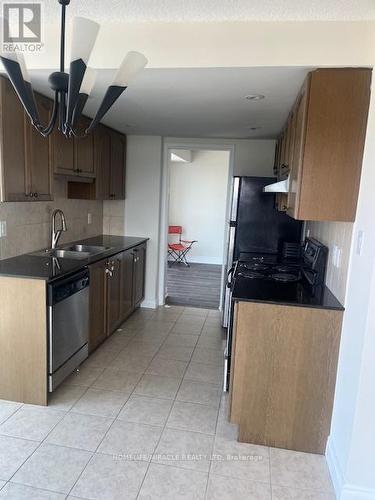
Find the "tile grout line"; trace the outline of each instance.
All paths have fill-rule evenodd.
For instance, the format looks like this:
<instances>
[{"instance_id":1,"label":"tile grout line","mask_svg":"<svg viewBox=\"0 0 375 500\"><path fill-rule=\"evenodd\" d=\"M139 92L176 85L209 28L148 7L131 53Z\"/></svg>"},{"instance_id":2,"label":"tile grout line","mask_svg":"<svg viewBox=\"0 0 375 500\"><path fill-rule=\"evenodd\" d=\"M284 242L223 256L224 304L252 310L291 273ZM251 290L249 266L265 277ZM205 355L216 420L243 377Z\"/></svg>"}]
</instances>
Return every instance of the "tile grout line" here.
<instances>
[{"instance_id":1,"label":"tile grout line","mask_svg":"<svg viewBox=\"0 0 375 500\"><path fill-rule=\"evenodd\" d=\"M143 374L135 385L133 389L130 393L129 396L119 410L111 425L107 430L97 447L95 451L90 459L69 491L68 496L69 496L80 479L95 455L98 449L104 440L116 421L118 416L122 410L133 394L138 384L142 377L143 377L144 373ZM124 347L121 351L125 350L128 345L137 335L139 332L138 330L130 340ZM150 361L149 366L154 358L157 354L165 341L159 346L158 351L154 355ZM150 466L148 466L144 475L142 483L140 487L141 488L144 480ZM152 316L150 319L146 319L145 322L146 324L152 320ZM175 321L170 323L175 324L177 322L177 318ZM102 373L106 370L104 369ZM163 433L164 427L162 431Z\"/></svg>"},{"instance_id":2,"label":"tile grout line","mask_svg":"<svg viewBox=\"0 0 375 500\"><path fill-rule=\"evenodd\" d=\"M64 414L49 431L30 456L24 461L22 463L11 477L5 484L12 481L11 480L19 470L40 448L46 441L50 435L54 430L66 417L69 414L92 415L85 413L81 413L74 410L74 406L81 400L97 380L110 365L105 367L96 366L101 370L89 386L71 385L71 387L84 387L85 391L80 396L68 409L51 408L52 411L59 411L64 412ZM180 401L176 399L182 384L184 382L186 373L192 361L193 356L197 349L199 349L198 343L200 338L202 337L202 332L209 316L207 312L205 318L197 336L197 340L189 357L189 360L185 360L186 366L175 394L172 400L171 408L166 419L161 431L160 437L154 449L154 453L157 448L164 432L167 427L167 423L174 406L176 402L186 403L186 401ZM55 446L59 446L64 448L80 450L91 454L90 458L72 487L69 491L68 495L70 494L80 478L92 460L98 449L113 425L117 420L121 421L118 417L122 410L133 394L139 382L138 381L124 402L116 413L112 416L106 416L104 418L113 419L111 424L95 449L95 451L83 450L79 448L62 445L53 445ZM162 347L166 345L167 338L173 333L172 330L183 314L185 310L185 308L175 317L174 321L165 321L167 323L172 323L171 327L168 331L163 341L159 346L139 380L143 377L148 368L160 351ZM125 351L131 341L137 338L137 334L143 330L138 330L131 336L126 344L122 348L119 353ZM217 411L215 427L215 433L213 436L213 448L214 443L218 419L220 404L219 407L215 407ZM150 460L138 493L138 496L148 471L153 460ZM22 405L1 423L3 423L14 415L26 405ZM145 324L150 324L153 318L152 316L145 321ZM158 396L156 399L171 400L168 398L163 398ZM218 388L221 386L214 384L210 384L208 381L208 384ZM156 398L153 396L143 396L147 398L154 399ZM108 389L108 392L120 392L122 391L117 391ZM119 356L115 356L111 361L112 362ZM211 405L204 405L202 402L202 406L207 406L211 407ZM207 481L210 470L207 473ZM107 391L107 389L99 389L97 390L102 390ZM91 414L95 417L100 415ZM185 470L192 470L190 469L181 468ZM201 404L199 403L191 402L194 404ZM24 483L15 483L19 485ZM48 492L53 490L44 490ZM167 320L170 318L166 317L165 319ZM188 431L192 433L196 431ZM207 489L207 482L206 483L206 491ZM170 466L174 465L164 464ZM177 430L183 430L182 428ZM199 434L199 431L195 432ZM31 440L29 441L36 442Z\"/></svg>"},{"instance_id":3,"label":"tile grout line","mask_svg":"<svg viewBox=\"0 0 375 500\"><path fill-rule=\"evenodd\" d=\"M165 420L165 423L163 427L158 441L155 447L152 455L154 455L159 445L162 438L164 432L167 428L167 424L175 403L177 401L176 398L183 382L187 370L194 352L194 349L187 364L182 377L179 385L177 389L168 415ZM138 500L144 483L149 470L152 463L157 463L152 461L152 456L147 468L137 495L136 500ZM197 338L199 339L203 325ZM180 319L183 313L181 313L178 319ZM206 487L207 487L208 475L207 475ZM176 324L178 320L176 320L175 323ZM198 341L197 339L197 343L194 345L197 345ZM161 344L163 345L165 341Z\"/></svg>"},{"instance_id":4,"label":"tile grout line","mask_svg":"<svg viewBox=\"0 0 375 500\"><path fill-rule=\"evenodd\" d=\"M172 401L172 403L164 424L161 431L160 436L154 448L154 449L152 454L153 456L156 451L159 445L166 426L174 405L175 399L175 397ZM151 457L149 462L138 492L136 499L138 499L142 488L151 465L153 463L152 460L152 456ZM175 396L176 397L180 387L182 383L183 378L186 372L188 365L190 361L188 361L182 378L179 386L176 391ZM175 321L174 326L183 313L183 310ZM160 347L161 348L164 344L166 340L166 338ZM170 332L173 328L173 326L169 332L170 336ZM191 353L190 360L192 356L192 354Z\"/></svg>"}]
</instances>

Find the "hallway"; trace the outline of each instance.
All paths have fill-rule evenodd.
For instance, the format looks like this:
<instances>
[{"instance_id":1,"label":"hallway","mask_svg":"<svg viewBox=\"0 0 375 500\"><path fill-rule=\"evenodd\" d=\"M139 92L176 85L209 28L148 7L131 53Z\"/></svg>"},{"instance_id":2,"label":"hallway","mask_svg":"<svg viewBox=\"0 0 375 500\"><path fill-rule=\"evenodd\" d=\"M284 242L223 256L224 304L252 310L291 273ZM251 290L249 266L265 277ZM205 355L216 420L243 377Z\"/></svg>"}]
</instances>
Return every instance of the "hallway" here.
<instances>
[{"instance_id":1,"label":"hallway","mask_svg":"<svg viewBox=\"0 0 375 500\"><path fill-rule=\"evenodd\" d=\"M218 309L220 302L220 293L222 266L218 265L191 263L189 268L182 264L168 263L167 282L167 298L166 303L170 305L177 305L193 307L200 307L210 309Z\"/></svg>"}]
</instances>

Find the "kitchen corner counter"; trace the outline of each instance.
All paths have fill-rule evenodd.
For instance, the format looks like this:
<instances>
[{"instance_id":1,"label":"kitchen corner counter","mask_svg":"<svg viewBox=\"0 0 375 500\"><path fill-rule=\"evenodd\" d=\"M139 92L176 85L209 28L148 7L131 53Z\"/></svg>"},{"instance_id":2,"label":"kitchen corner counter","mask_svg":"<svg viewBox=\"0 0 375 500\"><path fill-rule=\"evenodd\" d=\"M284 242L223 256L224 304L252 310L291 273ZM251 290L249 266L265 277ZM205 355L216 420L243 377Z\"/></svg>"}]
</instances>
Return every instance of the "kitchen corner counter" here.
<instances>
[{"instance_id":1,"label":"kitchen corner counter","mask_svg":"<svg viewBox=\"0 0 375 500\"><path fill-rule=\"evenodd\" d=\"M104 251L86 258L74 259L38 256L34 255L26 254L0 261L0 276L23 278L43 280L49 282L67 275L95 262L105 259L123 251L125 251L137 246L147 241L149 238L105 235L100 235L86 239L78 240L70 243L78 244L109 247ZM64 246L71 244L67 242Z\"/></svg>"},{"instance_id":2,"label":"kitchen corner counter","mask_svg":"<svg viewBox=\"0 0 375 500\"><path fill-rule=\"evenodd\" d=\"M241 301L252 302L269 303L275 305L280 305L302 307L343 311L344 307L326 286L315 287L314 291L301 283L277 283L268 281L253 279L255 280L235 280L233 288L232 299L237 302Z\"/></svg>"}]
</instances>

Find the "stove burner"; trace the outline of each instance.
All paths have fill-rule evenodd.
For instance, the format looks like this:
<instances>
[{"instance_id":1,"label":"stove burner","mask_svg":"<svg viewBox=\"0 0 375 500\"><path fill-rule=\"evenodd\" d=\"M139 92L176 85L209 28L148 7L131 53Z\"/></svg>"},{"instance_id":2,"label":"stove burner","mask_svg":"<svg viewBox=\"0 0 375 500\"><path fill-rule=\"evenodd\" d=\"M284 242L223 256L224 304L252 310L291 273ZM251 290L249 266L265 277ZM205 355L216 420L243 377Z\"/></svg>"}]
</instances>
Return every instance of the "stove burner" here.
<instances>
[{"instance_id":1,"label":"stove burner","mask_svg":"<svg viewBox=\"0 0 375 500\"><path fill-rule=\"evenodd\" d=\"M294 274L296 270L296 269L290 266L284 265L279 265L281 266L277 266L273 269L279 273L285 273Z\"/></svg>"},{"instance_id":2,"label":"stove burner","mask_svg":"<svg viewBox=\"0 0 375 500\"><path fill-rule=\"evenodd\" d=\"M287 282L295 282L300 280L299 276L295 274L283 273L277 273L271 275L271 278L276 281Z\"/></svg>"},{"instance_id":3,"label":"stove burner","mask_svg":"<svg viewBox=\"0 0 375 500\"><path fill-rule=\"evenodd\" d=\"M237 275L240 276L244 278L254 279L259 278L264 278L264 276L262 273L256 272L241 272Z\"/></svg>"},{"instance_id":4,"label":"stove burner","mask_svg":"<svg viewBox=\"0 0 375 500\"><path fill-rule=\"evenodd\" d=\"M264 271L269 269L269 266L259 263L253 263L251 264L244 264L243 267L248 270L253 271Z\"/></svg>"}]
</instances>

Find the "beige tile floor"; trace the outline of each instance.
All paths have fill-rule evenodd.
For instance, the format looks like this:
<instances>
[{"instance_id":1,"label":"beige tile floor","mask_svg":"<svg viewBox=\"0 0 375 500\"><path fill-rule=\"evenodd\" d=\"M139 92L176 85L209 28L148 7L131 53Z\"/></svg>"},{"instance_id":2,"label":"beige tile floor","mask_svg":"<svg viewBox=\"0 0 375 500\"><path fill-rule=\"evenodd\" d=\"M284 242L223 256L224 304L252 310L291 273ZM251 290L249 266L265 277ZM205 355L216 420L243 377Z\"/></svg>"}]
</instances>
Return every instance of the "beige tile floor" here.
<instances>
[{"instance_id":1,"label":"beige tile floor","mask_svg":"<svg viewBox=\"0 0 375 500\"><path fill-rule=\"evenodd\" d=\"M0 498L27 500L88 499L239 500L333 500L334 496L324 457L241 443L236 441L237 427L227 422L227 398L221 389L223 370L223 342L218 311L170 306L156 311L139 310L109 339L54 393L49 407L45 408L0 401Z\"/></svg>"}]
</instances>

